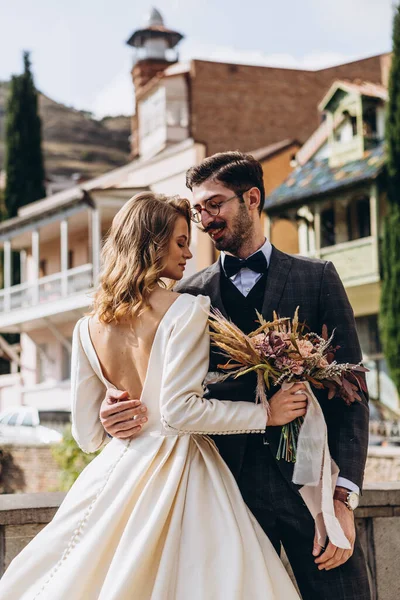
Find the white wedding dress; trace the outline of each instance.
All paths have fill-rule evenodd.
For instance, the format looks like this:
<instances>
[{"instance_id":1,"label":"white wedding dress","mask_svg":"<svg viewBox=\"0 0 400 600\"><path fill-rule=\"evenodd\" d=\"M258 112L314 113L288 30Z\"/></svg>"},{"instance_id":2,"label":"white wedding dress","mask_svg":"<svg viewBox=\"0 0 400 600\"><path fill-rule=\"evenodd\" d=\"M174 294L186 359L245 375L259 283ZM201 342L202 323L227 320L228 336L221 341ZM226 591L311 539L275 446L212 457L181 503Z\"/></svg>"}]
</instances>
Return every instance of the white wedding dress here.
<instances>
[{"instance_id":1,"label":"white wedding dress","mask_svg":"<svg viewBox=\"0 0 400 600\"><path fill-rule=\"evenodd\" d=\"M263 407L249 402L232 402L203 399L202 383L207 373L209 357L209 339L207 331L208 298L182 294L167 311L159 325L153 344L141 398L148 408L149 420L141 435L131 441L113 439L82 473L69 492L52 522L40 532L14 560L0 582L0 599L8 600L300 600L273 546L244 503L234 478L207 434L263 432L266 419ZM113 387L104 377L89 335L87 317L79 321L74 331L72 370L73 421L76 438L85 449L93 450L100 444L98 414L99 385L104 397L104 387Z\"/></svg>"}]
</instances>

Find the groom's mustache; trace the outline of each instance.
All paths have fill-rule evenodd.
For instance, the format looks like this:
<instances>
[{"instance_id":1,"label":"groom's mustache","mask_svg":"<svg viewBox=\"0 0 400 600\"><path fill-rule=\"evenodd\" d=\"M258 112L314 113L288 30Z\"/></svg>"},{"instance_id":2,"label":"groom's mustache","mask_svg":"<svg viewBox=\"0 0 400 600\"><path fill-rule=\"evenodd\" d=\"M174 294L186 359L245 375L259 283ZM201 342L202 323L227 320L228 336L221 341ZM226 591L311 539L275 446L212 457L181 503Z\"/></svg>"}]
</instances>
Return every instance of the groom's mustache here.
<instances>
[{"instance_id":1,"label":"groom's mustache","mask_svg":"<svg viewBox=\"0 0 400 600\"><path fill-rule=\"evenodd\" d=\"M206 227L199 226L198 229L203 232L205 233L209 233L210 231L214 229L218 229L226 226L226 223L224 222L217 222L213 221Z\"/></svg>"}]
</instances>

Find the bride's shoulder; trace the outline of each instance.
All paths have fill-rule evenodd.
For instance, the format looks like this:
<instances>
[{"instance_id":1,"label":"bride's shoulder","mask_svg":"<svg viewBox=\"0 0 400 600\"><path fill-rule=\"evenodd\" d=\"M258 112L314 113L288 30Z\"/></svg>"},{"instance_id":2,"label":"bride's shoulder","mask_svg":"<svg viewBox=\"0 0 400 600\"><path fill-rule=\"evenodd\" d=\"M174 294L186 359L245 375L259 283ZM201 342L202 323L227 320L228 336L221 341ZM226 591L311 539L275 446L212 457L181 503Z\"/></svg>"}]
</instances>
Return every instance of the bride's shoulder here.
<instances>
[{"instance_id":1,"label":"bride's shoulder","mask_svg":"<svg viewBox=\"0 0 400 600\"><path fill-rule=\"evenodd\" d=\"M181 301L185 307L194 309L195 310L204 310L208 312L210 308L210 299L208 296L200 295L195 296L191 294L187 293L176 294L181 298Z\"/></svg>"}]
</instances>

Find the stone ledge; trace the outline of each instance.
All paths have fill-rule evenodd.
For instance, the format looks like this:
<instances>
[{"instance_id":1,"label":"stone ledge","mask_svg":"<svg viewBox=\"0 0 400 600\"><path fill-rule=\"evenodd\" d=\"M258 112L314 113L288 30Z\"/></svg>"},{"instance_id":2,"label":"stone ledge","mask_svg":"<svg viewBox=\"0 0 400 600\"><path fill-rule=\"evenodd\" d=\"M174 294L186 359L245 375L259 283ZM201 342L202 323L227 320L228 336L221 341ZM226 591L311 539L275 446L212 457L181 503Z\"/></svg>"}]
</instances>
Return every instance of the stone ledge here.
<instances>
[{"instance_id":1,"label":"stone ledge","mask_svg":"<svg viewBox=\"0 0 400 600\"><path fill-rule=\"evenodd\" d=\"M47 493L15 494L8 494L0 495L0 525L19 525L27 523L45 523L49 522L60 505L65 496L65 492Z\"/></svg>"},{"instance_id":2,"label":"stone ledge","mask_svg":"<svg viewBox=\"0 0 400 600\"><path fill-rule=\"evenodd\" d=\"M12 494L0 495L0 524L19 524L32 522L29 515L29 511L34 512L36 520L40 511L46 511L46 514L54 513L60 505L66 494L63 492L46 492L44 493ZM367 483L360 499L360 507L357 512L357 517L364 518L367 516L376 517L384 517L399 516L400 512L400 482Z\"/></svg>"},{"instance_id":3,"label":"stone ledge","mask_svg":"<svg viewBox=\"0 0 400 600\"><path fill-rule=\"evenodd\" d=\"M356 513L357 531L366 556L373 600L397 600L400 596L400 521L400 482L366 484L360 506ZM0 495L0 576L12 560L46 524L50 522L66 493L55 492L51 493L17 494Z\"/></svg>"},{"instance_id":4,"label":"stone ledge","mask_svg":"<svg viewBox=\"0 0 400 600\"><path fill-rule=\"evenodd\" d=\"M376 483L372 483L366 484L360 499L360 507L370 507L377 506L381 507L390 506L400 506L400 482L378 482Z\"/></svg>"}]
</instances>

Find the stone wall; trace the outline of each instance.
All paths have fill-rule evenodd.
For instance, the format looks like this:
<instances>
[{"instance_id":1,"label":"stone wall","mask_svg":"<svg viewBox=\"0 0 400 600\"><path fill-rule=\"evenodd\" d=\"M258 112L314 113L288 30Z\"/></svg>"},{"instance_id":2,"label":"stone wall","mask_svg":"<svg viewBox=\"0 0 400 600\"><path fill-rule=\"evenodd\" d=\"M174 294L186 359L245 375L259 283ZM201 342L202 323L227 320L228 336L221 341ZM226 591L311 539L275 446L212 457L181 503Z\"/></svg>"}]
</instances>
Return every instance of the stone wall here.
<instances>
[{"instance_id":1,"label":"stone wall","mask_svg":"<svg viewBox=\"0 0 400 600\"><path fill-rule=\"evenodd\" d=\"M32 538L36 536L43 527L50 522L59 506L65 494L61 492L56 493L34 494L9 494L0 496L0 577L8 566L13 558L27 545Z\"/></svg>"},{"instance_id":2,"label":"stone wall","mask_svg":"<svg viewBox=\"0 0 400 600\"><path fill-rule=\"evenodd\" d=\"M50 446L10 446L0 447L0 494L45 492L56 491L60 489L59 482L60 470L52 455ZM369 446L365 477L365 483L400 481L400 448L394 447L377 447ZM2 468L1 453L11 453L12 459Z\"/></svg>"},{"instance_id":3,"label":"stone wall","mask_svg":"<svg viewBox=\"0 0 400 600\"><path fill-rule=\"evenodd\" d=\"M373 600L398 600L400 596L400 482L393 483L368 484L362 497L360 506L356 513L358 533L366 556L370 578ZM13 558L53 517L64 495L63 493L47 493L43 494L17 494L0 496L0 577Z\"/></svg>"},{"instance_id":4,"label":"stone wall","mask_svg":"<svg viewBox=\"0 0 400 600\"><path fill-rule=\"evenodd\" d=\"M9 445L2 445L0 451L5 460L0 457L0 493L5 493L9 494L21 492L29 493L55 491L59 490L59 478L60 470L52 455L51 447L40 445L19 446Z\"/></svg>"},{"instance_id":5,"label":"stone wall","mask_svg":"<svg viewBox=\"0 0 400 600\"><path fill-rule=\"evenodd\" d=\"M9 446L0 447L0 494L25 493L37 493L56 491L60 489L59 482L60 470L52 455L50 446ZM400 481L400 448L392 447L371 447L369 449L365 477L365 483L388 482ZM2 464L2 454L11 454L11 459Z\"/></svg>"}]
</instances>

